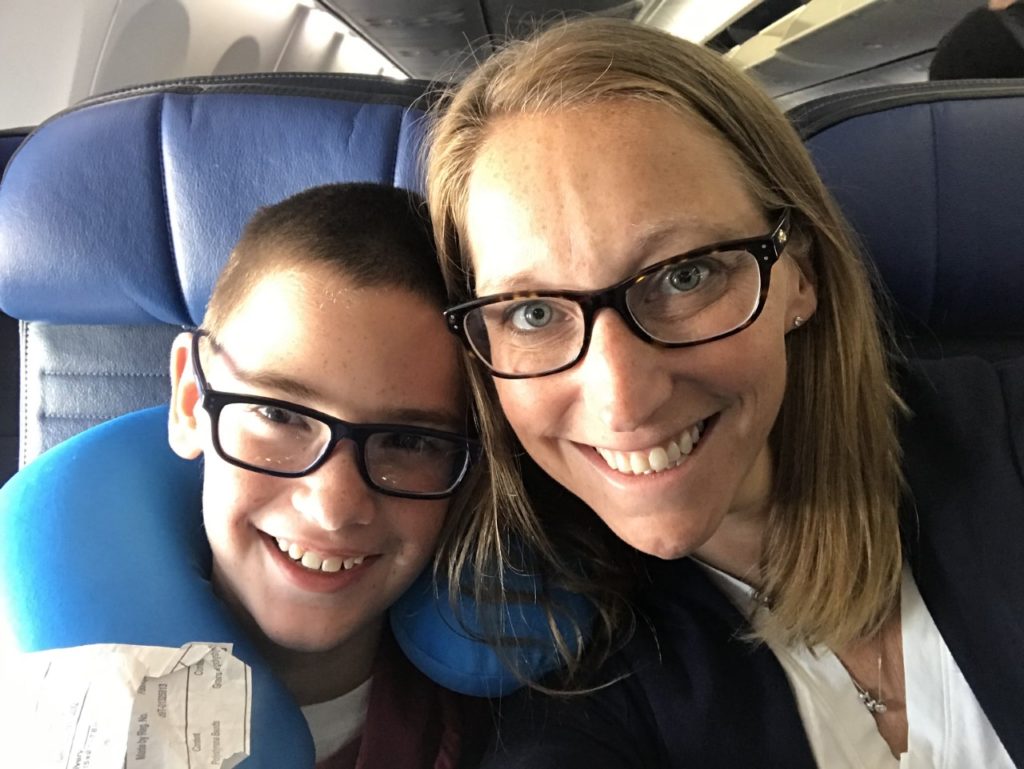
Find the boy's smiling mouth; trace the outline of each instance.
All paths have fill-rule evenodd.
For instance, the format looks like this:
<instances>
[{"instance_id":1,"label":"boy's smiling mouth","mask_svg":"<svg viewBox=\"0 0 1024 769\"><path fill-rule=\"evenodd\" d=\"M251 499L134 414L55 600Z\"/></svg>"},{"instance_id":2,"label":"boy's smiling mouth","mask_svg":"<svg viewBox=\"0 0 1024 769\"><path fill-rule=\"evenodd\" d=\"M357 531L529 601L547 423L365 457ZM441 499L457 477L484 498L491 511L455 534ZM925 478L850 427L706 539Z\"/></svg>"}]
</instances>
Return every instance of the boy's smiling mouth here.
<instances>
[{"instance_id":1,"label":"boy's smiling mouth","mask_svg":"<svg viewBox=\"0 0 1024 769\"><path fill-rule=\"evenodd\" d=\"M305 549L300 545L280 537L274 537L279 550L284 553L295 563L302 566L311 571L320 571L328 573L335 573L342 570L348 571L362 564L367 557L366 555L345 557L337 556L330 556Z\"/></svg>"}]
</instances>

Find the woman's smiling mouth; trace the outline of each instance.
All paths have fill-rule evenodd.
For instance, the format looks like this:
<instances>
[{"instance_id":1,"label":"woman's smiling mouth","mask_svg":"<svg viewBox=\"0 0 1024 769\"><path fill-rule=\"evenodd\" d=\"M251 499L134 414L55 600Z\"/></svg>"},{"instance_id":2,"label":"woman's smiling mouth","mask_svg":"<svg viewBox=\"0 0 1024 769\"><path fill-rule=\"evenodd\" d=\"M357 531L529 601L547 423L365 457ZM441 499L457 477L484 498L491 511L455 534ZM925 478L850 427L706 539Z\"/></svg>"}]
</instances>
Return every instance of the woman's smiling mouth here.
<instances>
[{"instance_id":1,"label":"woman's smiling mouth","mask_svg":"<svg viewBox=\"0 0 1024 769\"><path fill-rule=\"evenodd\" d=\"M678 467L692 452L705 431L707 420L702 419L697 422L682 429L676 437L668 440L662 444L641 450L621 451L594 446L594 450L604 459L609 468L625 475L648 475L658 473Z\"/></svg>"}]
</instances>

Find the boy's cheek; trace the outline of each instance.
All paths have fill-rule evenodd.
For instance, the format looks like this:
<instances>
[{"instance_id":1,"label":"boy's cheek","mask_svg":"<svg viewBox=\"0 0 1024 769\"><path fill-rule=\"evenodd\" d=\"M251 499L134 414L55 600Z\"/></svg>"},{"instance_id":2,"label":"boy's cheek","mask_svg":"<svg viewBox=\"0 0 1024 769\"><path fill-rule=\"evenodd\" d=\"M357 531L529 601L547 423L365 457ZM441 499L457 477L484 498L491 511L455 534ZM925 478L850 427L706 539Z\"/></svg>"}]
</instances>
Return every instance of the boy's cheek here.
<instances>
[{"instance_id":1,"label":"boy's cheek","mask_svg":"<svg viewBox=\"0 0 1024 769\"><path fill-rule=\"evenodd\" d=\"M255 512L267 506L269 498L274 496L274 479L235 467L224 462L212 451L207 451L203 470L203 496L204 517L206 525L220 529L226 528L252 517Z\"/></svg>"},{"instance_id":2,"label":"boy's cheek","mask_svg":"<svg viewBox=\"0 0 1024 769\"><path fill-rule=\"evenodd\" d=\"M436 507L432 510L417 511L415 521L405 533L406 547L406 552L411 554L411 558L419 562L416 573L432 560L437 549L441 544L442 534L447 511L447 503L443 502L439 504L435 502Z\"/></svg>"}]
</instances>

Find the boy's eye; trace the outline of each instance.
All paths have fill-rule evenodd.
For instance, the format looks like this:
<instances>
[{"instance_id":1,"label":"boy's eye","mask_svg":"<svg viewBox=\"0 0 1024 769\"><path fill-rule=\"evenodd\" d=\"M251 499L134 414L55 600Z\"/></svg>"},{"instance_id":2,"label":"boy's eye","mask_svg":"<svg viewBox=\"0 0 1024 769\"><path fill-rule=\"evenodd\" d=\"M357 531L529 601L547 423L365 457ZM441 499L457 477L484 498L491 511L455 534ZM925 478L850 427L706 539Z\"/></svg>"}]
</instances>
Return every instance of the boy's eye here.
<instances>
[{"instance_id":1,"label":"boy's eye","mask_svg":"<svg viewBox=\"0 0 1024 769\"><path fill-rule=\"evenodd\" d=\"M309 419L293 411L279 406L261 405L253 404L250 408L250 412L263 422L273 426L302 428L309 426Z\"/></svg>"},{"instance_id":2,"label":"boy's eye","mask_svg":"<svg viewBox=\"0 0 1024 769\"><path fill-rule=\"evenodd\" d=\"M260 406L257 410L264 418L271 422L286 424L292 422L297 415L290 411L279 407L269 406Z\"/></svg>"},{"instance_id":3,"label":"boy's eye","mask_svg":"<svg viewBox=\"0 0 1024 769\"><path fill-rule=\"evenodd\" d=\"M412 452L420 452L426 450L428 446L429 439L424 436L407 433L390 433L383 437L382 445L388 448Z\"/></svg>"},{"instance_id":4,"label":"boy's eye","mask_svg":"<svg viewBox=\"0 0 1024 769\"><path fill-rule=\"evenodd\" d=\"M382 433L377 436L375 443L377 449L397 454L414 455L435 455L452 453L452 442L431 436L412 433Z\"/></svg>"}]
</instances>

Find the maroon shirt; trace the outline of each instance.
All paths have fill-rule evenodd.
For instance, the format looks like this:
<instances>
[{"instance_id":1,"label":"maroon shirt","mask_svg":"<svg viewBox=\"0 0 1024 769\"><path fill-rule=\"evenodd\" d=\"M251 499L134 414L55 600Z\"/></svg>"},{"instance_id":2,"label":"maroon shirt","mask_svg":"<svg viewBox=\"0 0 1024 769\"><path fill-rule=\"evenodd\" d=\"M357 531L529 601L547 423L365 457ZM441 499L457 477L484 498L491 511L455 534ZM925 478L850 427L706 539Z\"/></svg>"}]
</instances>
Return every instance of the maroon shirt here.
<instances>
[{"instance_id":1,"label":"maroon shirt","mask_svg":"<svg viewBox=\"0 0 1024 769\"><path fill-rule=\"evenodd\" d=\"M462 696L437 685L414 667L401 652L389 632L383 639L375 664L366 720L361 736L331 756L316 764L316 769L454 769L463 766L476 766L489 735L490 723L488 700Z\"/></svg>"}]
</instances>

